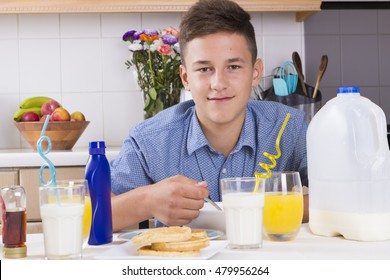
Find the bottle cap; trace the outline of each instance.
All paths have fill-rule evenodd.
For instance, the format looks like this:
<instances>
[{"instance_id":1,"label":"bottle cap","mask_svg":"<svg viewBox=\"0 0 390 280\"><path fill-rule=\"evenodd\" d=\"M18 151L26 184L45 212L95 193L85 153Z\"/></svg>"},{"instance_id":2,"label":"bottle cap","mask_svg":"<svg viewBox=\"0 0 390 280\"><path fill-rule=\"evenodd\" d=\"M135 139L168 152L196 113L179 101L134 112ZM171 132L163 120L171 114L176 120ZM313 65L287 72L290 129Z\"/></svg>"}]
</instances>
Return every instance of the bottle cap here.
<instances>
[{"instance_id":1,"label":"bottle cap","mask_svg":"<svg viewBox=\"0 0 390 280\"><path fill-rule=\"evenodd\" d=\"M105 154L105 142L103 141L94 141L89 143L89 153L90 155L99 154Z\"/></svg>"},{"instance_id":2,"label":"bottle cap","mask_svg":"<svg viewBox=\"0 0 390 280\"><path fill-rule=\"evenodd\" d=\"M23 247L9 248L3 247L3 257L6 258L14 259L17 258L22 258L26 257L27 253L27 247L25 246L21 246Z\"/></svg>"},{"instance_id":3,"label":"bottle cap","mask_svg":"<svg viewBox=\"0 0 390 280\"><path fill-rule=\"evenodd\" d=\"M346 87L339 87L337 91L337 94L352 93L360 93L360 91L359 87L355 86L348 86Z\"/></svg>"}]
</instances>

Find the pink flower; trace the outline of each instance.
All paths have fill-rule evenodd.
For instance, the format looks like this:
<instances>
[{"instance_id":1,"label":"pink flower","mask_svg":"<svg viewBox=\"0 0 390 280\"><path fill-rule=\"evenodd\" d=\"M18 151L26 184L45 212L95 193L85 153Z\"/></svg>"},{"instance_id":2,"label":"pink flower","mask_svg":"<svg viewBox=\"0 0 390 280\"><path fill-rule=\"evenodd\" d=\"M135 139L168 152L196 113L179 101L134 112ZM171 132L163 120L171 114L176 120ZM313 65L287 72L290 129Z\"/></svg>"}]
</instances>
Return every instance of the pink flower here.
<instances>
[{"instance_id":1,"label":"pink flower","mask_svg":"<svg viewBox=\"0 0 390 280\"><path fill-rule=\"evenodd\" d=\"M161 32L162 35L169 34L175 36L177 38L179 38L179 33L175 28L171 27L167 29L163 29Z\"/></svg>"},{"instance_id":2,"label":"pink flower","mask_svg":"<svg viewBox=\"0 0 390 280\"><path fill-rule=\"evenodd\" d=\"M158 52L164 55L171 55L171 49L169 45L165 44L162 45L157 48Z\"/></svg>"}]
</instances>

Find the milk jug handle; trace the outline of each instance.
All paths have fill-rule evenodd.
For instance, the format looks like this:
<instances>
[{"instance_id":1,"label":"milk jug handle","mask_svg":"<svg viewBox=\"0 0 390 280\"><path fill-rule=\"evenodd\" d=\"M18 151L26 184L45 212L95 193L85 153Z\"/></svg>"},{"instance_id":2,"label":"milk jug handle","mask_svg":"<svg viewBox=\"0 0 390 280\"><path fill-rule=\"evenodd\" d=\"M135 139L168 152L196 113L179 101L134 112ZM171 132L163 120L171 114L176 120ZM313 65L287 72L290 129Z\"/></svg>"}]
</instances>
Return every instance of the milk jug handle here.
<instances>
[{"instance_id":1,"label":"milk jug handle","mask_svg":"<svg viewBox=\"0 0 390 280\"><path fill-rule=\"evenodd\" d=\"M375 136L380 138L376 140L379 145L379 150L380 154L385 154L387 150L388 152L387 133L387 128L386 119L383 111L376 107L373 111L375 117L377 133L376 132Z\"/></svg>"}]
</instances>

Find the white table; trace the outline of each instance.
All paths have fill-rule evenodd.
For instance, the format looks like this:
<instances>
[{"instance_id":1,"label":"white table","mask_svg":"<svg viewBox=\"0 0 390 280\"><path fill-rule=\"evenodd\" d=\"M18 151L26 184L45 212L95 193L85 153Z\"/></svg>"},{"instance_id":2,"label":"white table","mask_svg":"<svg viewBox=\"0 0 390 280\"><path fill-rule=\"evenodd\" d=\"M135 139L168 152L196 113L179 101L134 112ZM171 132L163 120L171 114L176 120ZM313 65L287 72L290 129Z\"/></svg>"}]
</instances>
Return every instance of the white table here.
<instances>
[{"instance_id":1,"label":"white table","mask_svg":"<svg viewBox=\"0 0 390 280\"><path fill-rule=\"evenodd\" d=\"M313 235L310 231L307 224L303 224L301 228L300 233L294 241L282 242L277 242L264 240L262 249L248 250L231 250L226 248L214 255L211 259L220 260L303 260L390 260L390 241L366 242L347 240L341 237L324 237ZM27 259L44 259L43 234L27 234ZM87 246L83 252L83 259L91 259L117 246L124 246L124 241L118 240L117 235L115 233L113 242L109 244L97 246Z\"/></svg>"}]
</instances>

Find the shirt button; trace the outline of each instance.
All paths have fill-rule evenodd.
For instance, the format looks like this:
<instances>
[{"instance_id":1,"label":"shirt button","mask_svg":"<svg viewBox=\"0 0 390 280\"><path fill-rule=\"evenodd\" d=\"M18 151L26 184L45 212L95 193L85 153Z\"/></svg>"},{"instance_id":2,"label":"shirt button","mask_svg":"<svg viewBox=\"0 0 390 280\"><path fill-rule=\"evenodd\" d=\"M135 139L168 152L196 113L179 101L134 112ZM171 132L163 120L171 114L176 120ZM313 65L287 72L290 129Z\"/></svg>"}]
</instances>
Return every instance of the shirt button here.
<instances>
[{"instance_id":1,"label":"shirt button","mask_svg":"<svg viewBox=\"0 0 390 280\"><path fill-rule=\"evenodd\" d=\"M226 174L227 170L226 168L223 168L222 171L223 174Z\"/></svg>"}]
</instances>

